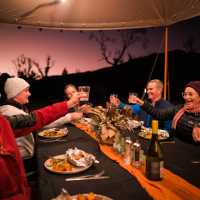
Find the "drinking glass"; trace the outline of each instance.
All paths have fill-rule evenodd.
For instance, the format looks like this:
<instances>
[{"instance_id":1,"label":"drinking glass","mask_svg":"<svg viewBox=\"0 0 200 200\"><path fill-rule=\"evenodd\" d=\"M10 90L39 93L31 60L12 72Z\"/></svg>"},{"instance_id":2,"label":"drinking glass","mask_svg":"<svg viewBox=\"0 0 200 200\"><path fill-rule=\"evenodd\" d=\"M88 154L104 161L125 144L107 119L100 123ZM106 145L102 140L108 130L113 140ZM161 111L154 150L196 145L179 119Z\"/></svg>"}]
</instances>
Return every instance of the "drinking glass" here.
<instances>
[{"instance_id":1,"label":"drinking glass","mask_svg":"<svg viewBox=\"0 0 200 200\"><path fill-rule=\"evenodd\" d=\"M78 88L78 92L82 93L81 94L80 101L80 105L87 104L89 103L90 87L91 86L79 86Z\"/></svg>"}]
</instances>

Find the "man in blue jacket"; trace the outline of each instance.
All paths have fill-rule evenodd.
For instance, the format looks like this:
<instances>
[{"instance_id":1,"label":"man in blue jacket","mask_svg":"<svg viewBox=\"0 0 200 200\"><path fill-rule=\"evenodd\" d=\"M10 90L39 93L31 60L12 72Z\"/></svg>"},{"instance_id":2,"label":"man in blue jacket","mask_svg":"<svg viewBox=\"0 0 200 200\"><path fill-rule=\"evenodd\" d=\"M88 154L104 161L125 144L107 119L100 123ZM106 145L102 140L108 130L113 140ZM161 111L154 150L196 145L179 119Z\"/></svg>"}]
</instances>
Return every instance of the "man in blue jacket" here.
<instances>
[{"instance_id":1,"label":"man in blue jacket","mask_svg":"<svg viewBox=\"0 0 200 200\"><path fill-rule=\"evenodd\" d=\"M162 98L163 87L163 83L159 80L157 79L153 79L148 82L146 90L147 92L148 99L153 106L158 109L161 109L172 106L170 102ZM111 97L110 100L110 102L119 108L122 109L126 106L130 106L134 114L137 116L139 120L144 121L144 126L147 127L151 127L152 116L143 111L138 104L134 104L130 97L128 102L133 104L128 105L122 102L116 97ZM159 120L159 128L162 129L169 131L171 130L171 121L165 121Z\"/></svg>"}]
</instances>

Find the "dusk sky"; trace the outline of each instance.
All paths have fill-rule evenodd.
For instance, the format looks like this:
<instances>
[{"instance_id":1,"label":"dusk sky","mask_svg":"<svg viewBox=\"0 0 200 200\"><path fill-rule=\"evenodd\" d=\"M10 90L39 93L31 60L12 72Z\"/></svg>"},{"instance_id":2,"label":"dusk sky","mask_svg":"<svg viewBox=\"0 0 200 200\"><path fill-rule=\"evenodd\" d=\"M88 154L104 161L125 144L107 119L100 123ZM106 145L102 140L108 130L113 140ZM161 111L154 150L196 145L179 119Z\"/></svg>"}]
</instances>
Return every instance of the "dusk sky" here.
<instances>
[{"instance_id":1,"label":"dusk sky","mask_svg":"<svg viewBox=\"0 0 200 200\"><path fill-rule=\"evenodd\" d=\"M61 74L64 67L65 69L66 67L69 73L74 73L78 71L90 71L109 66L105 61L101 60L101 56L98 44L94 41L89 39L89 32L85 31L84 32L74 31L65 31L61 32L55 29L51 30L45 29L40 31L36 28L28 28L22 27L21 29L17 29L16 25L8 25L0 24L0 53L1 57L0 62L0 72L7 72L13 75L16 75L16 70L12 61L22 54L35 60L40 63L41 67L44 67L46 57L50 55L55 62L54 66L50 71L49 75ZM198 52L200 48L199 34L200 36L200 17L189 21L179 23L170 27L169 30L169 49L183 49L183 41L192 35L195 39L195 48ZM134 56L138 57L151 54L159 51L161 44L163 32L163 28L152 28L147 30L146 36L149 40L146 50L137 42L132 49ZM119 33L118 31L106 31L116 37L117 37ZM112 48L117 48L117 44L112 46Z\"/></svg>"}]
</instances>

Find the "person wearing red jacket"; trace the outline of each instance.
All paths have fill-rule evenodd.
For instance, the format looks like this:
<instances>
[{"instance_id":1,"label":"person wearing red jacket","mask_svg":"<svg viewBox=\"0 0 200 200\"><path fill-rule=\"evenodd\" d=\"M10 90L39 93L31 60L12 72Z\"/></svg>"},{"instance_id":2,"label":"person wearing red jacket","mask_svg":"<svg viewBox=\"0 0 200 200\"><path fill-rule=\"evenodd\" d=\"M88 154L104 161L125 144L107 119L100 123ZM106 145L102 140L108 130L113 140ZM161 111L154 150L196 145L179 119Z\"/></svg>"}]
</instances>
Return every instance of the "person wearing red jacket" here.
<instances>
[{"instance_id":1,"label":"person wearing red jacket","mask_svg":"<svg viewBox=\"0 0 200 200\"><path fill-rule=\"evenodd\" d=\"M23 164L16 142L15 137L19 137L28 134L33 131L37 131L45 125L59 118L67 113L68 109L78 104L79 100L79 95L77 92L70 100L54 104L32 112L28 115L18 115L6 118L0 115L0 200L30 200L30 189L26 177Z\"/></svg>"}]
</instances>

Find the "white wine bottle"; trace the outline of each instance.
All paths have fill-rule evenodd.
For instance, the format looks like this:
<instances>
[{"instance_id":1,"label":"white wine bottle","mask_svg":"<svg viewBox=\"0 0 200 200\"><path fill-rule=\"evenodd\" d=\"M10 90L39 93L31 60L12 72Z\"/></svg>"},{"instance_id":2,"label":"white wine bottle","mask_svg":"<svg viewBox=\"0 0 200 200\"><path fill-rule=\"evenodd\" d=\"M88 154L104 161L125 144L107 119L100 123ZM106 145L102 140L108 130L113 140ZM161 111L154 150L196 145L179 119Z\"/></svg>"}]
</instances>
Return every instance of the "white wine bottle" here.
<instances>
[{"instance_id":1,"label":"white wine bottle","mask_svg":"<svg viewBox=\"0 0 200 200\"><path fill-rule=\"evenodd\" d=\"M162 148L159 142L158 137L158 121L156 120L152 120L152 136L149 148L147 153L146 160L146 177L151 180L157 181L162 179L162 171L164 164L163 153Z\"/></svg>"}]
</instances>

